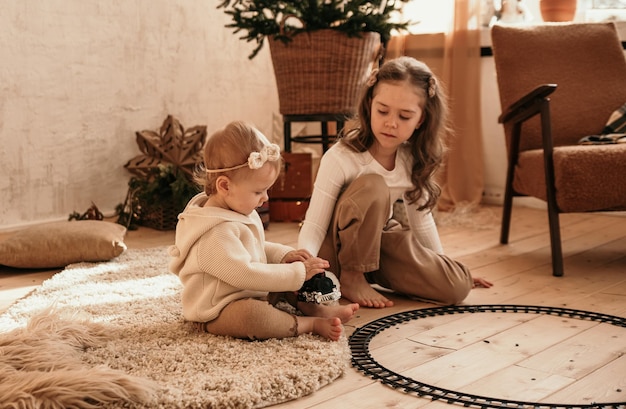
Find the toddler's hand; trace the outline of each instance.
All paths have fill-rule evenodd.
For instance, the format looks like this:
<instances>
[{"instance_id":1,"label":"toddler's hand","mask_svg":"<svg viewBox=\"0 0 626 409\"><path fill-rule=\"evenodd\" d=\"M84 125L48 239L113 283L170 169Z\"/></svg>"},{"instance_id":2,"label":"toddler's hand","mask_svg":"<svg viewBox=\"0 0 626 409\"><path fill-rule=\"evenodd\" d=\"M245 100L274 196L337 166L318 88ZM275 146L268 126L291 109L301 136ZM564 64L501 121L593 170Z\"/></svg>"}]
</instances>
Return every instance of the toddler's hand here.
<instances>
[{"instance_id":1,"label":"toddler's hand","mask_svg":"<svg viewBox=\"0 0 626 409\"><path fill-rule=\"evenodd\" d=\"M297 249L299 250L294 250L287 253L284 257L282 261L284 263L290 263L298 261L304 262L306 260L312 257L312 256L308 250L302 249Z\"/></svg>"},{"instance_id":2,"label":"toddler's hand","mask_svg":"<svg viewBox=\"0 0 626 409\"><path fill-rule=\"evenodd\" d=\"M317 257L311 257L303 262L306 269L306 276L305 280L308 280L317 274L324 272L330 265L328 261L324 259Z\"/></svg>"}]
</instances>

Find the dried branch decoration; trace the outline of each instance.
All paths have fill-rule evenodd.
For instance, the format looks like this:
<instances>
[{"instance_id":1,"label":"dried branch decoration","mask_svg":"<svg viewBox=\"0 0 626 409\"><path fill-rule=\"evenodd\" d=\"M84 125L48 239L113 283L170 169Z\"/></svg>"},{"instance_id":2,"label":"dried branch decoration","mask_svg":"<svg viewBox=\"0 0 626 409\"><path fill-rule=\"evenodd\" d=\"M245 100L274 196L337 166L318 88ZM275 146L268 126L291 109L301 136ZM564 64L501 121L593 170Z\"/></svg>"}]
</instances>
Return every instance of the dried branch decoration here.
<instances>
[{"instance_id":1,"label":"dried branch decoration","mask_svg":"<svg viewBox=\"0 0 626 409\"><path fill-rule=\"evenodd\" d=\"M145 130L136 132L137 145L142 153L127 162L125 168L135 175L146 178L162 165L172 164L192 178L195 165L202 161L202 149L207 136L206 126L195 126L185 130L178 120L169 114L161 126L159 133L149 130Z\"/></svg>"}]
</instances>

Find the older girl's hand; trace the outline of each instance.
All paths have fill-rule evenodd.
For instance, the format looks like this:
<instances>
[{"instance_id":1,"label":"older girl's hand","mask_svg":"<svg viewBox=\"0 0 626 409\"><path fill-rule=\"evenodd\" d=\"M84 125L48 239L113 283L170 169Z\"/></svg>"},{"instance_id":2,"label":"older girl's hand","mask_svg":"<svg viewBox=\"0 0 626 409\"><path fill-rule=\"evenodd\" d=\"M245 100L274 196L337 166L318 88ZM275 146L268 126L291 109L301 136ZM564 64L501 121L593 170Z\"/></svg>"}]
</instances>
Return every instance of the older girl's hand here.
<instances>
[{"instance_id":1,"label":"older girl's hand","mask_svg":"<svg viewBox=\"0 0 626 409\"><path fill-rule=\"evenodd\" d=\"M285 263L290 263L298 261L304 262L306 260L312 257L312 256L308 250L302 249L297 249L299 250L294 250L289 252L283 257L282 262Z\"/></svg>"}]
</instances>

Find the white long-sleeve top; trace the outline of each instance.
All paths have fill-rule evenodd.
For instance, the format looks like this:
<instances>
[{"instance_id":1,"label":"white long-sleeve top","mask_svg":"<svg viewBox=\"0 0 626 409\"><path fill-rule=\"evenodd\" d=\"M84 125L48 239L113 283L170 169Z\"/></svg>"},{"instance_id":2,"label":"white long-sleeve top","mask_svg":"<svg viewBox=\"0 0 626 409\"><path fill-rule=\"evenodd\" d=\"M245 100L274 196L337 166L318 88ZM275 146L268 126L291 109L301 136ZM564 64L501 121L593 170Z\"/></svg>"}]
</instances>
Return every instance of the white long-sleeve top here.
<instances>
[{"instance_id":1,"label":"white long-sleeve top","mask_svg":"<svg viewBox=\"0 0 626 409\"><path fill-rule=\"evenodd\" d=\"M281 263L282 259L293 248L280 244L265 241L263 225L258 213L254 211L249 215L243 215L236 212L216 207L203 207L207 197L205 193L200 193L193 197L180 215L176 230L175 243L169 250L171 258L169 267L172 272L178 275L183 285L182 298L183 316L190 321L205 322L215 319L226 305L232 301L244 298L259 298L267 296L269 292L297 291L305 282L306 270L303 262Z\"/></svg>"},{"instance_id":2,"label":"white long-sleeve top","mask_svg":"<svg viewBox=\"0 0 626 409\"><path fill-rule=\"evenodd\" d=\"M378 163L368 151L362 152L355 152L342 143L336 143L322 156L318 172L315 180L313 193L305 219L298 238L298 248L305 248L314 255L317 255L324 239L338 198L345 188L357 177L367 174L378 174L382 176L389 188L390 196L390 207L392 213L394 203L400 198L405 199L405 193L413 188L410 176L410 171L412 160L409 150L402 147L398 149L393 170L388 170ZM434 219L430 210L417 211L418 203L410 204L404 199L404 204L411 231L422 245L442 255L443 250Z\"/></svg>"}]
</instances>

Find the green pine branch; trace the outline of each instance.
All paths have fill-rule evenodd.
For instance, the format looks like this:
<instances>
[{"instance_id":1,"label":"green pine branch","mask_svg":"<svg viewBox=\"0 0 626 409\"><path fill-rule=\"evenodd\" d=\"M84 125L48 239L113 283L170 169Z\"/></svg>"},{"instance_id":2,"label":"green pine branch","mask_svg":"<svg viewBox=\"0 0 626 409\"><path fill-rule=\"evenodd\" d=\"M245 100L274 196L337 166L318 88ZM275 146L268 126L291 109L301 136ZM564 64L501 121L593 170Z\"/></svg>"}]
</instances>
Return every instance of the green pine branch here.
<instances>
[{"instance_id":1,"label":"green pine branch","mask_svg":"<svg viewBox=\"0 0 626 409\"><path fill-rule=\"evenodd\" d=\"M231 28L235 34L241 33L240 39L256 43L255 50L249 55L250 59L254 58L262 48L266 37L271 36L276 39L288 43L293 35L303 32L325 29L332 29L340 31L351 37L359 36L363 32L378 32L381 36L382 43L386 45L394 31L404 31L413 23L406 21L393 24L390 20L394 13L398 12L401 6L410 0L376 0L372 1L360 0L246 0L224 0L216 7L222 9L233 21L225 26Z\"/></svg>"}]
</instances>

